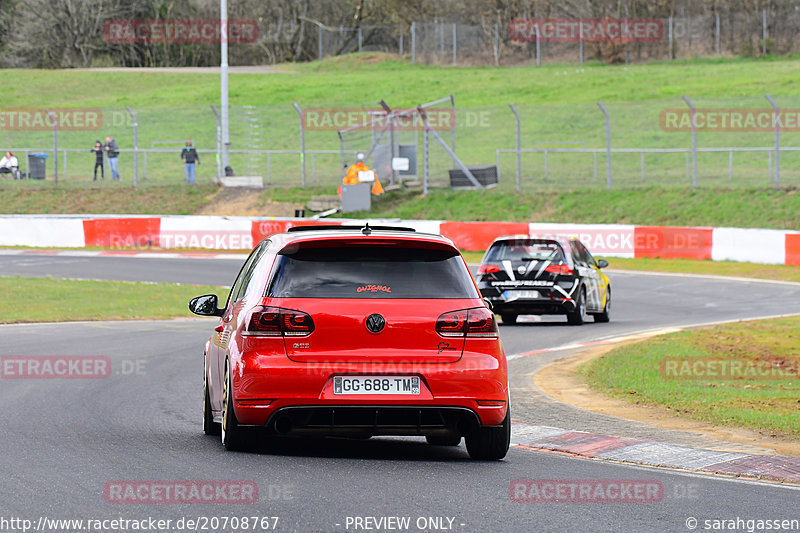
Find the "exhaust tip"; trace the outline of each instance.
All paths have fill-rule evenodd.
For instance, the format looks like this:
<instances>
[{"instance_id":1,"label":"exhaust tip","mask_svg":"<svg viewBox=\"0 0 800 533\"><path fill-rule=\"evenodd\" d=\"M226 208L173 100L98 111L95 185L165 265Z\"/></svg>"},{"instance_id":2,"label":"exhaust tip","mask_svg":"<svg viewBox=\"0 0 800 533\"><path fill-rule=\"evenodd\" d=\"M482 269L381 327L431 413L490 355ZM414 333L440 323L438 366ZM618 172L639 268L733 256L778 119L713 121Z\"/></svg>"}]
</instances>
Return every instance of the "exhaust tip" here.
<instances>
[{"instance_id":1,"label":"exhaust tip","mask_svg":"<svg viewBox=\"0 0 800 533\"><path fill-rule=\"evenodd\" d=\"M475 430L477 425L473 419L469 417L463 417L458 420L456 427L459 434L463 436L471 434Z\"/></svg>"},{"instance_id":2,"label":"exhaust tip","mask_svg":"<svg viewBox=\"0 0 800 533\"><path fill-rule=\"evenodd\" d=\"M278 418L274 423L274 427L275 431L279 434L284 435L290 432L292 428L292 423L289 417L284 415Z\"/></svg>"}]
</instances>

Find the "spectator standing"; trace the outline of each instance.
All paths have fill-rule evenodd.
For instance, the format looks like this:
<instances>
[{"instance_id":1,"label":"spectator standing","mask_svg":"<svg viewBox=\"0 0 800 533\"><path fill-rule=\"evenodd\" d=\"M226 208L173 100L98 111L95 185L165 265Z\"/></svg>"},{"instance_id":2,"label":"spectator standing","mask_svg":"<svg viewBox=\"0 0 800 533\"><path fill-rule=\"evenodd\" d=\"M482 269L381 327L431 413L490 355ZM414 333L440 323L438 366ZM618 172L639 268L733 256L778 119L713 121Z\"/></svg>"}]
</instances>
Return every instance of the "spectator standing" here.
<instances>
[{"instance_id":1,"label":"spectator standing","mask_svg":"<svg viewBox=\"0 0 800 533\"><path fill-rule=\"evenodd\" d=\"M187 184L195 184L195 166L200 163L199 155L196 150L192 145L192 140L187 140L185 146L181 152L181 158L185 165L185 175Z\"/></svg>"},{"instance_id":2,"label":"spectator standing","mask_svg":"<svg viewBox=\"0 0 800 533\"><path fill-rule=\"evenodd\" d=\"M114 138L107 136L106 139L106 143L104 146L104 150L107 154L110 169L112 176L112 180L120 180L120 174L118 170L118 165L119 147Z\"/></svg>"},{"instance_id":3,"label":"spectator standing","mask_svg":"<svg viewBox=\"0 0 800 533\"><path fill-rule=\"evenodd\" d=\"M101 179L104 179L104 175L103 146L100 140L96 140L94 147L90 151L95 152L96 158L94 167L93 172L93 181L97 181L97 173L98 167L101 171Z\"/></svg>"}]
</instances>

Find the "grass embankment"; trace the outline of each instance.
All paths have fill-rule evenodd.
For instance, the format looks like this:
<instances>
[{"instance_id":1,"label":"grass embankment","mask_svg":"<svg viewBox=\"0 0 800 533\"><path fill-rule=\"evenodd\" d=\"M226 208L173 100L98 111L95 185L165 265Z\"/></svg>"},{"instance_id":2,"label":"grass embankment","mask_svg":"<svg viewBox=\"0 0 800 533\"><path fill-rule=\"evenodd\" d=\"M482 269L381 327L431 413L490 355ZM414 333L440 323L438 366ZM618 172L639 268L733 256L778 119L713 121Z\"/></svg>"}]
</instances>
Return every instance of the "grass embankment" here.
<instances>
[{"instance_id":1,"label":"grass embankment","mask_svg":"<svg viewBox=\"0 0 800 533\"><path fill-rule=\"evenodd\" d=\"M797 56L758 58L695 59L635 64L624 66L590 63L581 66L557 64L534 67L530 65L511 67L458 67L411 64L409 56L402 58L388 54L363 53L331 58L318 62L278 65L275 69L287 74L231 73L230 104L262 106L295 102L321 104L374 103L382 97L393 106L414 105L454 93L460 106L504 105L510 102L535 105L560 105L601 101L637 101L677 97L687 94L708 97L735 97L748 94L780 93L780 88L789 88L796 83ZM81 107L156 107L169 108L217 103L219 98L219 74L213 73L150 71L91 71L75 69L53 70L14 69L15 83L0 87L0 97L8 108Z\"/></svg>"},{"instance_id":2,"label":"grass embankment","mask_svg":"<svg viewBox=\"0 0 800 533\"><path fill-rule=\"evenodd\" d=\"M188 301L196 295L216 293L224 303L228 290L211 286L197 286L155 283L52 279L44 278L0 277L0 292L8 302L17 302L9 306L0 318L0 323L133 319L143 318L158 319L190 316L187 306Z\"/></svg>"},{"instance_id":3,"label":"grass embankment","mask_svg":"<svg viewBox=\"0 0 800 533\"><path fill-rule=\"evenodd\" d=\"M393 191L375 199L372 211L337 215L350 218L438 219L456 221L486 221L699 226L792 229L800 228L800 191L763 189L742 190L710 189L687 190L652 187L643 189L550 191L546 193L490 191L465 191L433 190L426 197L411 191ZM68 213L194 214L211 202L217 189L214 185L188 187L180 185L131 189L28 189L12 190L0 188L0 213L13 214ZM314 196L336 194L335 188L271 188L254 194L253 205L264 207L264 215L269 216L269 204L275 202L302 206ZM231 216L242 214L232 211L224 214Z\"/></svg>"},{"instance_id":4,"label":"grass embankment","mask_svg":"<svg viewBox=\"0 0 800 533\"><path fill-rule=\"evenodd\" d=\"M768 320L743 322L674 333L618 348L599 358L585 364L579 369L592 387L609 395L634 403L667 407L682 416L719 425L744 427L782 435L800 436L800 375L800 316ZM722 362L740 362L745 369L750 363L764 373L769 367L771 378L752 378L752 374L737 373L738 379L730 379L731 373L722 370ZM715 369L706 363L694 364L708 357L718 362ZM729 377L720 377L723 371Z\"/></svg>"},{"instance_id":5,"label":"grass embankment","mask_svg":"<svg viewBox=\"0 0 800 533\"><path fill-rule=\"evenodd\" d=\"M128 187L122 188L117 186L86 189L45 188L45 189L26 187L14 189L0 187L0 214L122 214L185 215L195 214L218 190L218 186L206 185L187 186L179 184L135 189Z\"/></svg>"}]
</instances>

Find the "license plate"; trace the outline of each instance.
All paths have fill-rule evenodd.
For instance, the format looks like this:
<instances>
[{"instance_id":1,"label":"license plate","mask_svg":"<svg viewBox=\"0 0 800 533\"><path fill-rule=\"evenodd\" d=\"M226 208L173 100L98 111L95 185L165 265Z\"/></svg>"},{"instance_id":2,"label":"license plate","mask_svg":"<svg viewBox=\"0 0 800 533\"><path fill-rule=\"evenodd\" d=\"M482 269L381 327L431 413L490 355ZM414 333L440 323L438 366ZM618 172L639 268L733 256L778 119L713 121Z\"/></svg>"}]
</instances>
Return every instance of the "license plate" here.
<instances>
[{"instance_id":1,"label":"license plate","mask_svg":"<svg viewBox=\"0 0 800 533\"><path fill-rule=\"evenodd\" d=\"M420 395L420 378L417 376L336 376L334 379L334 394L339 395L373 395L377 394L386 395Z\"/></svg>"},{"instance_id":2,"label":"license plate","mask_svg":"<svg viewBox=\"0 0 800 533\"><path fill-rule=\"evenodd\" d=\"M504 297L506 300L527 299L538 299L540 296L539 292L534 290L505 290L504 293Z\"/></svg>"}]
</instances>

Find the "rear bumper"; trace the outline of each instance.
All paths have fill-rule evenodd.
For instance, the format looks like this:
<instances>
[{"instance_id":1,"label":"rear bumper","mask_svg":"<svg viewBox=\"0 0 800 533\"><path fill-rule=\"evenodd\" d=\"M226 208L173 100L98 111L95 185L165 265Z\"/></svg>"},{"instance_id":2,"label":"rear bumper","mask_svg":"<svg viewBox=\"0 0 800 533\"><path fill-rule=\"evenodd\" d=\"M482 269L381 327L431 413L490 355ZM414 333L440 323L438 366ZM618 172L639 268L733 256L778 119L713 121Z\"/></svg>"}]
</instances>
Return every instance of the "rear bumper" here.
<instances>
[{"instance_id":1,"label":"rear bumper","mask_svg":"<svg viewBox=\"0 0 800 533\"><path fill-rule=\"evenodd\" d=\"M563 314L573 311L576 307L575 301L571 297L574 290L574 284L571 289L557 286L549 287L534 287L530 290L538 294L537 298L505 298L503 288L490 287L485 283L480 283L479 287L482 296L491 302L494 312L498 314L506 313L527 314Z\"/></svg>"},{"instance_id":2,"label":"rear bumper","mask_svg":"<svg viewBox=\"0 0 800 533\"><path fill-rule=\"evenodd\" d=\"M266 424L268 428L279 434L293 434L358 436L395 435L420 436L466 435L475 430L480 424L480 419L474 411L459 407L388 407L384 405L368 406L340 405L342 406L319 406L287 407L276 410L271 416Z\"/></svg>"},{"instance_id":3,"label":"rear bumper","mask_svg":"<svg viewBox=\"0 0 800 533\"><path fill-rule=\"evenodd\" d=\"M507 412L508 386L507 371L504 354L499 357L482 353L464 352L458 362L441 364L365 363L298 363L276 355L249 356L234 363L232 371L235 415L241 424L274 427L282 415L288 417L292 431L332 434L357 431L374 435L432 435L452 431L460 426L476 424L491 426L501 424ZM404 376L420 376L420 395L333 395L330 386L335 375Z\"/></svg>"},{"instance_id":4,"label":"rear bumper","mask_svg":"<svg viewBox=\"0 0 800 533\"><path fill-rule=\"evenodd\" d=\"M534 300L519 300L508 301L500 297L493 298L486 297L491 302L493 310L496 314L510 313L523 314L564 314L572 311L577 307L573 299L552 300L548 299Z\"/></svg>"}]
</instances>

